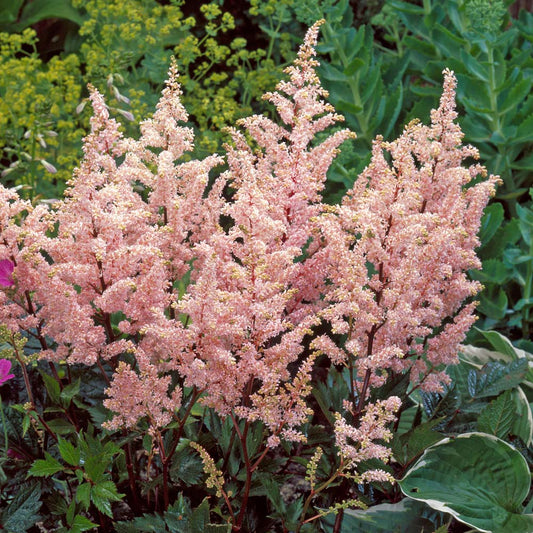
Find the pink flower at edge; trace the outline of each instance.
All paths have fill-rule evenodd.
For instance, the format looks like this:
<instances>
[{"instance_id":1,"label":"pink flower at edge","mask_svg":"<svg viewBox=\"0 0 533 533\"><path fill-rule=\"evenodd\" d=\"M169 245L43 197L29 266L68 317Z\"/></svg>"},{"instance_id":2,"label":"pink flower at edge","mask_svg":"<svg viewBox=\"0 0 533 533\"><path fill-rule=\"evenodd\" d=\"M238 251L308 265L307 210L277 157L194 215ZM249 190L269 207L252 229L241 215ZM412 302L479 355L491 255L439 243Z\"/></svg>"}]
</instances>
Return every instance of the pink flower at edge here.
<instances>
[{"instance_id":1,"label":"pink flower at edge","mask_svg":"<svg viewBox=\"0 0 533 533\"><path fill-rule=\"evenodd\" d=\"M13 375L15 374L9 373L11 369L11 361L10 361L6 359L0 359L0 385L2 385L7 381L12 378L16 376Z\"/></svg>"},{"instance_id":2,"label":"pink flower at edge","mask_svg":"<svg viewBox=\"0 0 533 533\"><path fill-rule=\"evenodd\" d=\"M0 260L0 286L7 287L13 286L14 282L12 276L14 268L14 264L9 260Z\"/></svg>"}]
</instances>

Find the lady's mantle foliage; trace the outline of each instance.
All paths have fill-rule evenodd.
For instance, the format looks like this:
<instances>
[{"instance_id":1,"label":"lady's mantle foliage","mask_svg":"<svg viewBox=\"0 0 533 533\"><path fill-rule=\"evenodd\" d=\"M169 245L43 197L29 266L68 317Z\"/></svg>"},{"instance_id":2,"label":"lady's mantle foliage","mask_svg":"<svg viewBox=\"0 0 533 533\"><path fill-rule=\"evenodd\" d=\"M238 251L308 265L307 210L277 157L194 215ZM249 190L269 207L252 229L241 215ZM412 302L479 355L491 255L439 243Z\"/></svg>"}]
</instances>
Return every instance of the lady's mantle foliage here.
<instances>
[{"instance_id":1,"label":"lady's mantle foliage","mask_svg":"<svg viewBox=\"0 0 533 533\"><path fill-rule=\"evenodd\" d=\"M227 170L213 181L209 173L224 160L216 154L203 160L178 161L193 145L193 131L179 124L187 120L174 63L153 119L142 122L140 140L124 139L99 93L92 89L92 130L84 142L84 159L75 173L65 197L51 211L22 202L14 192L0 188L0 260L12 262L14 286L0 293L0 320L13 330L36 328L46 359L111 367L106 406L115 413L107 428L132 427L144 417L156 431L170 422L180 406L182 385L195 388L204 403L222 414L263 421L270 431L269 445L305 438L297 429L309 414L306 404L313 360L322 352L355 370L351 402L345 403L357 430L339 416L336 427L343 456L353 461L389 455L383 446L369 446L372 439L388 439L387 424L400 403L395 397L371 406L366 401L370 388L382 384L390 373L410 372L411 382L432 391L440 387L442 365L454 361L457 349L473 319L473 304L462 304L480 288L464 276L467 269L480 267L474 252L481 213L496 182L496 177L472 186L469 182L484 169L478 165L462 168L463 159L476 155L474 148L460 146L461 133L454 121L454 75L446 71L444 95L429 127L412 122L396 142L375 141L372 161L339 207L327 207L320 202L326 173L341 143L354 134L342 129L318 145L313 136L341 119L329 104L313 67L319 22L310 29L285 82L265 97L276 107L283 126L261 115L240 121L247 134L232 128L233 145L227 148ZM304 348L316 325L329 321L339 343L324 335L314 340L310 354ZM368 443L357 452L350 443L354 436ZM221 215L230 219L229 229L221 227ZM234 196L222 196L227 183ZM183 279L191 279L183 294ZM390 152L392 166L382 152Z\"/></svg>"}]
</instances>

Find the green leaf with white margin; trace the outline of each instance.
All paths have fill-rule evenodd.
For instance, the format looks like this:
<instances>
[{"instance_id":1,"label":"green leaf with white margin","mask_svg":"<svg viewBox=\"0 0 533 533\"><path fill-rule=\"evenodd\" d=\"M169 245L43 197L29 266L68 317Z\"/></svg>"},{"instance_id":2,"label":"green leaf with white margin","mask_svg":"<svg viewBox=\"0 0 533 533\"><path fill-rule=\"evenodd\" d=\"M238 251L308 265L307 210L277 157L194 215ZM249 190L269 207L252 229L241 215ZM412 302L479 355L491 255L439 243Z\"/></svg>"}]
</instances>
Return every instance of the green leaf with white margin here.
<instances>
[{"instance_id":1,"label":"green leaf with white margin","mask_svg":"<svg viewBox=\"0 0 533 533\"><path fill-rule=\"evenodd\" d=\"M394 504L379 504L364 510L353 509L349 508L344 510L340 533L433 533L437 526L428 518L424 516L430 509L423 503L407 499ZM336 515L331 513L320 519L324 529L328 533L333 531Z\"/></svg>"},{"instance_id":2,"label":"green leaf with white margin","mask_svg":"<svg viewBox=\"0 0 533 533\"><path fill-rule=\"evenodd\" d=\"M425 502L434 509L450 513L458 520L484 532L495 533L530 533L533 529L533 514L523 514L522 503L528 494L531 480L529 469L524 458L515 448L494 436L481 433L466 433L454 438L447 438L427 449L425 453L398 483L406 496Z\"/></svg>"},{"instance_id":3,"label":"green leaf with white margin","mask_svg":"<svg viewBox=\"0 0 533 533\"><path fill-rule=\"evenodd\" d=\"M511 433L521 438L524 443L527 447L531 446L533 439L533 415L531 407L525 394L521 387L519 387L511 391L513 400L515 403L515 412L513 425L511 429Z\"/></svg>"}]
</instances>

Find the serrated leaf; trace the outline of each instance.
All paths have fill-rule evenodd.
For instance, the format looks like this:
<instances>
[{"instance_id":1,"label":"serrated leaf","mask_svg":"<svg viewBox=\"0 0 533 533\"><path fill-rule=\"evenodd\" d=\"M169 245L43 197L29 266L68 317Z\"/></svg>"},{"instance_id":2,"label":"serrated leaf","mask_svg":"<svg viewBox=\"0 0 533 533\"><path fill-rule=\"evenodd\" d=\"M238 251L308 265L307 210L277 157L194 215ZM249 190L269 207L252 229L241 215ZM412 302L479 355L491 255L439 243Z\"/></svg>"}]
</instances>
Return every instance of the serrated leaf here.
<instances>
[{"instance_id":1,"label":"serrated leaf","mask_svg":"<svg viewBox=\"0 0 533 533\"><path fill-rule=\"evenodd\" d=\"M517 203L516 208L519 220L519 226L522 236L522 237L528 246L531 246L533 239L533 210L523 207Z\"/></svg>"},{"instance_id":2,"label":"serrated leaf","mask_svg":"<svg viewBox=\"0 0 533 533\"><path fill-rule=\"evenodd\" d=\"M491 434L503 439L507 437L512 428L515 414L515 405L510 391L506 391L499 396L488 405L480 414L477 422L478 430L485 433Z\"/></svg>"},{"instance_id":3,"label":"serrated leaf","mask_svg":"<svg viewBox=\"0 0 533 533\"><path fill-rule=\"evenodd\" d=\"M59 435L66 435L76 433L76 429L71 423L64 419L60 418L58 418L47 421L47 425L53 430L53 432Z\"/></svg>"},{"instance_id":4,"label":"serrated leaf","mask_svg":"<svg viewBox=\"0 0 533 533\"><path fill-rule=\"evenodd\" d=\"M76 502L83 504L85 509L89 508L91 501L91 483L82 483L77 487L76 494Z\"/></svg>"},{"instance_id":5,"label":"serrated leaf","mask_svg":"<svg viewBox=\"0 0 533 533\"><path fill-rule=\"evenodd\" d=\"M67 440L60 438L58 440L58 446L59 452L64 461L73 466L79 466L80 460L80 449L76 448Z\"/></svg>"},{"instance_id":6,"label":"serrated leaf","mask_svg":"<svg viewBox=\"0 0 533 533\"><path fill-rule=\"evenodd\" d=\"M513 109L516 110L519 104L530 94L531 90L532 82L526 78L515 83L507 94L504 100L498 102L498 111L501 115Z\"/></svg>"},{"instance_id":7,"label":"serrated leaf","mask_svg":"<svg viewBox=\"0 0 533 533\"><path fill-rule=\"evenodd\" d=\"M0 516L0 522L3 529L8 533L23 533L35 525L39 518L38 511L42 504L40 500L41 492L39 485L29 485L31 486L22 487L14 498L4 510Z\"/></svg>"},{"instance_id":8,"label":"serrated leaf","mask_svg":"<svg viewBox=\"0 0 533 533\"><path fill-rule=\"evenodd\" d=\"M61 404L65 407L69 407L73 397L79 394L81 381L79 377L76 382L70 384L63 388L60 394L60 398Z\"/></svg>"},{"instance_id":9,"label":"serrated leaf","mask_svg":"<svg viewBox=\"0 0 533 533\"><path fill-rule=\"evenodd\" d=\"M488 259L483 262L482 271L471 271L471 277L483 283L488 283L501 284L509 278L509 273L507 268L501 260L497 259Z\"/></svg>"},{"instance_id":10,"label":"serrated leaf","mask_svg":"<svg viewBox=\"0 0 533 533\"><path fill-rule=\"evenodd\" d=\"M265 489L268 498L271 503L276 511L280 514L284 514L286 510L286 506L281 496L280 489L279 485L276 482L271 474L263 473L258 474L258 478L261 484Z\"/></svg>"},{"instance_id":11,"label":"serrated leaf","mask_svg":"<svg viewBox=\"0 0 533 533\"><path fill-rule=\"evenodd\" d=\"M533 141L533 114L526 119L527 120L522 121L518 127L516 136L509 140L510 144L516 144L525 142L529 142Z\"/></svg>"},{"instance_id":12,"label":"serrated leaf","mask_svg":"<svg viewBox=\"0 0 533 533\"><path fill-rule=\"evenodd\" d=\"M45 387L49 397L50 402L55 404L59 403L60 395L60 388L59 384L56 379L49 375L44 371L40 371L41 376L43 380Z\"/></svg>"},{"instance_id":13,"label":"serrated leaf","mask_svg":"<svg viewBox=\"0 0 533 533\"><path fill-rule=\"evenodd\" d=\"M73 520L71 526L71 532L78 532L88 531L98 527L98 524L93 523L89 519L84 516L80 515L76 515Z\"/></svg>"},{"instance_id":14,"label":"serrated leaf","mask_svg":"<svg viewBox=\"0 0 533 533\"><path fill-rule=\"evenodd\" d=\"M523 380L529 368L528 361L524 358L505 364L496 362L488 363L479 371L472 370L476 375L476 381L472 396L474 398L484 398L498 395L502 392L517 387Z\"/></svg>"},{"instance_id":15,"label":"serrated leaf","mask_svg":"<svg viewBox=\"0 0 533 533\"><path fill-rule=\"evenodd\" d=\"M54 474L63 470L63 465L49 454L48 452L44 452L45 458L44 460L40 459L35 461L32 466L28 472L28 476L45 477L50 476Z\"/></svg>"},{"instance_id":16,"label":"serrated leaf","mask_svg":"<svg viewBox=\"0 0 533 533\"><path fill-rule=\"evenodd\" d=\"M484 292L480 293L479 298L480 303L478 307L479 311L492 319L501 320L506 316L508 307L508 299L506 293L500 290L497 294L497 298L489 298Z\"/></svg>"},{"instance_id":17,"label":"serrated leaf","mask_svg":"<svg viewBox=\"0 0 533 533\"><path fill-rule=\"evenodd\" d=\"M92 486L91 495L91 500L99 511L112 518L111 502L121 501L125 494L119 494L115 485L112 481L104 481Z\"/></svg>"},{"instance_id":18,"label":"serrated leaf","mask_svg":"<svg viewBox=\"0 0 533 533\"><path fill-rule=\"evenodd\" d=\"M209 522L209 503L206 497L197 508L193 510L190 519L190 527L191 533L203 533L205 525Z\"/></svg>"}]
</instances>

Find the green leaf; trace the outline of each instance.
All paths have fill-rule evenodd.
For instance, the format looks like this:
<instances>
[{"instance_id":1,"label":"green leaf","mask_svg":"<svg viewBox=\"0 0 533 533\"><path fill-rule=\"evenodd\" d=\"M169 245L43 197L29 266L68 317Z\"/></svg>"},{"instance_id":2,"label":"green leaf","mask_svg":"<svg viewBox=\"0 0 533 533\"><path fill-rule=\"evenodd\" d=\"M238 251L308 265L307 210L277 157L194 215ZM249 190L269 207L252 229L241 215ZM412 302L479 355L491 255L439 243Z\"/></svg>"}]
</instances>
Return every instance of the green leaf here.
<instances>
[{"instance_id":1,"label":"green leaf","mask_svg":"<svg viewBox=\"0 0 533 533\"><path fill-rule=\"evenodd\" d=\"M184 483L188 486L192 486L199 483L203 475L203 464L201 459L195 454L191 454L188 449L182 450L173 457L170 473L172 481L179 483L180 482Z\"/></svg>"},{"instance_id":2,"label":"green leaf","mask_svg":"<svg viewBox=\"0 0 533 533\"><path fill-rule=\"evenodd\" d=\"M39 485L27 485L19 488L18 493L0 515L0 522L2 529L8 533L23 533L35 525L39 518L38 511L42 504L40 500L41 492Z\"/></svg>"},{"instance_id":3,"label":"green leaf","mask_svg":"<svg viewBox=\"0 0 533 533\"><path fill-rule=\"evenodd\" d=\"M125 494L119 494L115 485L112 481L104 481L92 486L91 495L91 500L99 511L110 517L113 517L110 503L114 501L121 501L124 495Z\"/></svg>"},{"instance_id":4,"label":"green leaf","mask_svg":"<svg viewBox=\"0 0 533 533\"><path fill-rule=\"evenodd\" d=\"M91 483L82 483L77 487L76 494L76 501L84 506L85 510L89 508L91 501Z\"/></svg>"},{"instance_id":5,"label":"green leaf","mask_svg":"<svg viewBox=\"0 0 533 533\"><path fill-rule=\"evenodd\" d=\"M431 420L431 421L418 425L406 433L400 436L395 440L393 448L395 452L395 458L400 464L404 465L409 463L431 445L441 440L443 435L432 429L442 421L438 420Z\"/></svg>"},{"instance_id":6,"label":"green leaf","mask_svg":"<svg viewBox=\"0 0 533 533\"><path fill-rule=\"evenodd\" d=\"M207 498L204 498L200 505L195 509L193 511L190 518L190 528L191 533L203 533L205 526L209 521L209 504Z\"/></svg>"},{"instance_id":7,"label":"green leaf","mask_svg":"<svg viewBox=\"0 0 533 533\"><path fill-rule=\"evenodd\" d=\"M362 106L349 102L345 100L339 100L335 102L335 107L340 111L344 113L350 113L354 115L358 114L363 110Z\"/></svg>"},{"instance_id":8,"label":"green leaf","mask_svg":"<svg viewBox=\"0 0 533 533\"><path fill-rule=\"evenodd\" d=\"M84 469L87 476L93 483L98 483L105 479L104 473L108 465L108 461L103 460L101 453L97 455L91 455L85 459Z\"/></svg>"},{"instance_id":9,"label":"green leaf","mask_svg":"<svg viewBox=\"0 0 533 533\"><path fill-rule=\"evenodd\" d=\"M25 0L14 0L7 2L0 2L0 20L4 22L0 26L0 30L4 31L4 30L9 28L9 24L14 22L18 19L18 14Z\"/></svg>"},{"instance_id":10,"label":"green leaf","mask_svg":"<svg viewBox=\"0 0 533 533\"><path fill-rule=\"evenodd\" d=\"M422 516L427 506L414 500L404 499L398 503L392 504L385 503L373 506L366 510L345 509L340 530L340 533L429 533L435 531L435 526L429 519ZM321 519L324 529L328 533L333 532L336 515L329 514Z\"/></svg>"},{"instance_id":11,"label":"green leaf","mask_svg":"<svg viewBox=\"0 0 533 533\"><path fill-rule=\"evenodd\" d=\"M516 205L517 212L519 219L519 226L522 236L522 237L528 246L531 246L533 242L533 210L523 207L519 204Z\"/></svg>"},{"instance_id":12,"label":"green leaf","mask_svg":"<svg viewBox=\"0 0 533 533\"><path fill-rule=\"evenodd\" d=\"M499 203L493 203L485 208L484 214L481 220L481 225L479 233L479 238L483 246L490 242L490 241L502 223L504 218L504 213L503 206Z\"/></svg>"},{"instance_id":13,"label":"green leaf","mask_svg":"<svg viewBox=\"0 0 533 533\"><path fill-rule=\"evenodd\" d=\"M533 515L522 515L522 503L528 494L530 486L530 475L528 466L522 455L514 448L496 437L480 433L468 433L452 438L447 438L429 448L417 462L398 483L406 496L425 502L434 509L450 513L458 520L483 531L495 533L527 533L533 531Z\"/></svg>"},{"instance_id":14,"label":"green leaf","mask_svg":"<svg viewBox=\"0 0 533 533\"><path fill-rule=\"evenodd\" d=\"M501 353L511 357L513 360L517 358L516 348L512 345L511 341L504 336L498 332L494 331L485 331L475 328L490 344L494 350Z\"/></svg>"},{"instance_id":15,"label":"green leaf","mask_svg":"<svg viewBox=\"0 0 533 533\"><path fill-rule=\"evenodd\" d=\"M500 289L497 294L497 298L488 297L484 292L480 293L479 298L480 303L478 307L479 311L489 317L498 320L502 319L506 316L508 307L508 299L506 293Z\"/></svg>"},{"instance_id":16,"label":"green leaf","mask_svg":"<svg viewBox=\"0 0 533 533\"><path fill-rule=\"evenodd\" d=\"M506 364L495 362L488 363L480 370L471 370L468 375L468 389L471 397L479 399L498 395L502 392L517 387L524 379L529 368L528 362L526 358L522 358Z\"/></svg>"},{"instance_id":17,"label":"green leaf","mask_svg":"<svg viewBox=\"0 0 533 533\"><path fill-rule=\"evenodd\" d=\"M519 124L516 135L512 140L511 138L509 143L516 144L533 141L533 114Z\"/></svg>"},{"instance_id":18,"label":"green leaf","mask_svg":"<svg viewBox=\"0 0 533 533\"><path fill-rule=\"evenodd\" d=\"M489 283L502 284L510 276L507 268L502 261L495 259L488 259L483 262L482 271L472 271L471 274L472 278L485 283ZM507 305L507 300L505 300L505 301Z\"/></svg>"},{"instance_id":19,"label":"green leaf","mask_svg":"<svg viewBox=\"0 0 533 533\"><path fill-rule=\"evenodd\" d=\"M460 51L459 51L461 63L465 66L467 70L470 74L474 74L476 77L485 82L489 82L489 76L488 69L486 65L476 60L471 54L461 47Z\"/></svg>"},{"instance_id":20,"label":"green leaf","mask_svg":"<svg viewBox=\"0 0 533 533\"><path fill-rule=\"evenodd\" d=\"M47 424L52 431L57 434L62 435L66 435L76 433L76 429L71 423L66 420L62 418L58 418L47 421Z\"/></svg>"},{"instance_id":21,"label":"green leaf","mask_svg":"<svg viewBox=\"0 0 533 533\"><path fill-rule=\"evenodd\" d=\"M79 377L77 381L68 385L62 390L60 394L60 398L61 404L65 407L69 407L73 397L79 394L81 380Z\"/></svg>"},{"instance_id":22,"label":"green leaf","mask_svg":"<svg viewBox=\"0 0 533 533\"><path fill-rule=\"evenodd\" d=\"M28 2L24 7L21 18L24 22L24 28L46 19L57 18L69 20L79 25L83 24L84 19L78 11L73 8L69 0L40 0L37 2Z\"/></svg>"},{"instance_id":23,"label":"green leaf","mask_svg":"<svg viewBox=\"0 0 533 533\"><path fill-rule=\"evenodd\" d=\"M335 423L335 418L333 412L329 408L328 403L324 394L323 393L322 389L318 387L314 387L312 390L312 394L319 406L323 415L325 416L329 423L333 426Z\"/></svg>"},{"instance_id":24,"label":"green leaf","mask_svg":"<svg viewBox=\"0 0 533 533\"><path fill-rule=\"evenodd\" d=\"M48 452L44 452L45 458L47 459L41 460L41 459L34 461L32 466L28 472L28 476L45 477L50 476L58 472L63 470L63 465L49 454Z\"/></svg>"},{"instance_id":25,"label":"green leaf","mask_svg":"<svg viewBox=\"0 0 533 533\"><path fill-rule=\"evenodd\" d=\"M64 439L60 438L58 440L58 447L60 454L64 461L73 466L79 466L80 462L80 452L79 448L75 448L70 442Z\"/></svg>"},{"instance_id":26,"label":"green leaf","mask_svg":"<svg viewBox=\"0 0 533 533\"><path fill-rule=\"evenodd\" d=\"M353 76L360 69L365 66L365 61L358 57L355 57L350 63L344 70L344 74L349 77Z\"/></svg>"},{"instance_id":27,"label":"green leaf","mask_svg":"<svg viewBox=\"0 0 533 533\"><path fill-rule=\"evenodd\" d=\"M72 521L70 533L74 533L88 531L97 527L99 525L94 523L84 516L80 515L76 515Z\"/></svg>"},{"instance_id":28,"label":"green leaf","mask_svg":"<svg viewBox=\"0 0 533 533\"><path fill-rule=\"evenodd\" d=\"M516 357L496 351L491 350L470 345L464 345L459 354L460 360L477 367L480 368L489 362L497 361L507 363L514 361Z\"/></svg>"},{"instance_id":29,"label":"green leaf","mask_svg":"<svg viewBox=\"0 0 533 533\"><path fill-rule=\"evenodd\" d=\"M344 73L328 63L323 62L320 67L319 71L320 73L320 77L329 81L342 82L347 83L347 77Z\"/></svg>"},{"instance_id":30,"label":"green leaf","mask_svg":"<svg viewBox=\"0 0 533 533\"><path fill-rule=\"evenodd\" d=\"M49 397L50 402L55 404L59 403L60 397L60 388L59 384L56 379L49 375L43 371L39 371L43 379L45 387Z\"/></svg>"},{"instance_id":31,"label":"green leaf","mask_svg":"<svg viewBox=\"0 0 533 533\"><path fill-rule=\"evenodd\" d=\"M515 404L515 411L513 419L513 424L511 429L511 433L521 438L525 445L529 447L533 441L533 415L531 407L525 394L521 387L518 388L511 391L513 400Z\"/></svg>"},{"instance_id":32,"label":"green leaf","mask_svg":"<svg viewBox=\"0 0 533 533\"><path fill-rule=\"evenodd\" d=\"M515 404L510 391L505 391L488 405L480 414L477 423L478 431L494 435L501 438L506 438L511 430L514 421L515 411Z\"/></svg>"},{"instance_id":33,"label":"green leaf","mask_svg":"<svg viewBox=\"0 0 533 533\"><path fill-rule=\"evenodd\" d=\"M513 85L511 89L507 94L505 98L500 103L500 97L499 99L497 108L499 113L503 114L513 109L517 110L518 105L522 103L525 98L530 94L532 85L531 80L527 79L522 79Z\"/></svg>"},{"instance_id":34,"label":"green leaf","mask_svg":"<svg viewBox=\"0 0 533 533\"><path fill-rule=\"evenodd\" d=\"M258 478L261 484L265 489L268 498L274 508L280 515L284 515L286 508L285 502L284 502L280 492L280 488L271 474L263 473L258 474Z\"/></svg>"}]
</instances>

